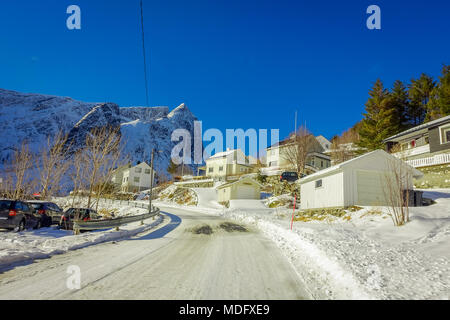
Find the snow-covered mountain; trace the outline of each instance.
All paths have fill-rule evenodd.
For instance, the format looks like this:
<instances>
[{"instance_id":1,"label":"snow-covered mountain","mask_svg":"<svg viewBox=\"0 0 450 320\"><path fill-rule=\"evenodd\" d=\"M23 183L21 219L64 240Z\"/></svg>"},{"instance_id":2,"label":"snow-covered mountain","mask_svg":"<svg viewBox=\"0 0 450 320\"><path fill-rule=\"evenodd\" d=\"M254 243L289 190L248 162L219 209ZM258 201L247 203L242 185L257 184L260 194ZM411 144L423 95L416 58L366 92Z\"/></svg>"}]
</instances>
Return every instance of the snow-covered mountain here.
<instances>
[{"instance_id":1,"label":"snow-covered mountain","mask_svg":"<svg viewBox=\"0 0 450 320\"><path fill-rule=\"evenodd\" d=\"M170 160L171 151L175 143L171 142L171 135L174 130L180 128L188 130L193 138L194 121L198 120L183 103L170 112L169 107L120 107L114 103L89 103L77 101L67 97L61 97L37 94L21 93L0 88L0 151L0 160L2 161L10 157L14 149L26 138L29 143L31 151L36 152L45 144L48 136L54 136L61 130L69 136L75 146L82 144L88 131L96 127L101 127L106 125L115 126L120 126L124 150L130 157L133 162L140 161L150 161L152 147L163 152L155 153L155 169L165 172Z\"/></svg>"}]
</instances>

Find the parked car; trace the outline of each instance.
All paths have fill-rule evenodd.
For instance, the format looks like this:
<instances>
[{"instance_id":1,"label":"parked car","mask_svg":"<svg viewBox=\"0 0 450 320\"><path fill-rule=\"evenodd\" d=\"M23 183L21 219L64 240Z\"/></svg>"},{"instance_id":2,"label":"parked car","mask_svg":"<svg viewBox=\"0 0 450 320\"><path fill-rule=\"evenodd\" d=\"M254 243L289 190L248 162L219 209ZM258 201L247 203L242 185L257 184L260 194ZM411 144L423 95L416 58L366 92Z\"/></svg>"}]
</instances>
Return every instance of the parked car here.
<instances>
[{"instance_id":1,"label":"parked car","mask_svg":"<svg viewBox=\"0 0 450 320\"><path fill-rule=\"evenodd\" d=\"M280 176L280 182L285 181L292 182L296 182L294 181L298 180L298 176L297 172L283 172Z\"/></svg>"},{"instance_id":2,"label":"parked car","mask_svg":"<svg viewBox=\"0 0 450 320\"><path fill-rule=\"evenodd\" d=\"M76 220L81 220L86 221L98 219L99 217L96 211L92 209L82 208L69 208L69 209L65 211L61 217L59 224L60 227L67 230L73 230L73 222Z\"/></svg>"},{"instance_id":3,"label":"parked car","mask_svg":"<svg viewBox=\"0 0 450 320\"><path fill-rule=\"evenodd\" d=\"M58 224L60 220L63 210L56 204L52 202L40 201L33 201L28 201L28 203L33 207L36 212L42 216L42 226L47 227L51 226L53 224Z\"/></svg>"},{"instance_id":4,"label":"parked car","mask_svg":"<svg viewBox=\"0 0 450 320\"><path fill-rule=\"evenodd\" d=\"M40 215L36 214L33 208L28 204L26 202L17 200L1 199L0 202L0 228L4 229L8 229L16 231L22 231L31 227L37 229L42 226L42 220Z\"/></svg>"}]
</instances>

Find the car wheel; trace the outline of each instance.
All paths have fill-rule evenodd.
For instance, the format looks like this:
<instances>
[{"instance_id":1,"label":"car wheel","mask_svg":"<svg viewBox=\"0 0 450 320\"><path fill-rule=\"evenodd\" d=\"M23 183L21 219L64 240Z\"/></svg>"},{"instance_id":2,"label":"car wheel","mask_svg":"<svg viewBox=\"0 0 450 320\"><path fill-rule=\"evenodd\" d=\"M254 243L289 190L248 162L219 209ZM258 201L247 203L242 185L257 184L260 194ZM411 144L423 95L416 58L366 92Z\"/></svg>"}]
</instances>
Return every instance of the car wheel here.
<instances>
[{"instance_id":1,"label":"car wheel","mask_svg":"<svg viewBox=\"0 0 450 320\"><path fill-rule=\"evenodd\" d=\"M38 221L35 227L33 228L36 229L40 229L42 226L41 220L38 220Z\"/></svg>"},{"instance_id":2,"label":"car wheel","mask_svg":"<svg viewBox=\"0 0 450 320\"><path fill-rule=\"evenodd\" d=\"M25 221L23 220L21 220L18 226L19 227L17 227L13 230L16 232L20 232L25 230Z\"/></svg>"}]
</instances>

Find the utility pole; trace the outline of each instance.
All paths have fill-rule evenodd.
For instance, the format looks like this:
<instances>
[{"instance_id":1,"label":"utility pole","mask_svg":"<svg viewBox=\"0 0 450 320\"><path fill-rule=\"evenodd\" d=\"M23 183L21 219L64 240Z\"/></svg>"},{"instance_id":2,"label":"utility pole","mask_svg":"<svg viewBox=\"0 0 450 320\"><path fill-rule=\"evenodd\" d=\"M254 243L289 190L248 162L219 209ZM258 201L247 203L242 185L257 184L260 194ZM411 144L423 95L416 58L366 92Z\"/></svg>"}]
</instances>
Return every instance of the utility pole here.
<instances>
[{"instance_id":1,"label":"utility pole","mask_svg":"<svg viewBox=\"0 0 450 320\"><path fill-rule=\"evenodd\" d=\"M294 127L295 135L296 137L297 131L297 109L295 112L295 123Z\"/></svg>"},{"instance_id":2,"label":"utility pole","mask_svg":"<svg viewBox=\"0 0 450 320\"><path fill-rule=\"evenodd\" d=\"M151 178L150 185L149 202L149 213L153 212L152 211L152 191L153 187L154 173L153 164L154 166L154 149L152 149L151 158Z\"/></svg>"},{"instance_id":3,"label":"utility pole","mask_svg":"<svg viewBox=\"0 0 450 320\"><path fill-rule=\"evenodd\" d=\"M182 158L182 167L181 178L183 181L184 169L184 158Z\"/></svg>"}]
</instances>

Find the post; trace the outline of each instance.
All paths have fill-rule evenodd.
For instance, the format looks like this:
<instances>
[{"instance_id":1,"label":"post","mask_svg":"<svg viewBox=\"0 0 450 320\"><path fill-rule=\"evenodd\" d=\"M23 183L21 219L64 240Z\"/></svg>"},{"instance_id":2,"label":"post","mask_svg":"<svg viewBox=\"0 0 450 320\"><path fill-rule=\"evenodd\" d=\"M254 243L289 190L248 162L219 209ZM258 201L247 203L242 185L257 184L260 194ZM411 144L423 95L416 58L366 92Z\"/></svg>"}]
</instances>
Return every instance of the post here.
<instances>
[{"instance_id":1,"label":"post","mask_svg":"<svg viewBox=\"0 0 450 320\"><path fill-rule=\"evenodd\" d=\"M151 213L152 209L152 192L153 186L154 172L153 168L154 156L154 149L152 149L151 160L151 172L150 174L151 178L150 185L149 202L149 213Z\"/></svg>"}]
</instances>

